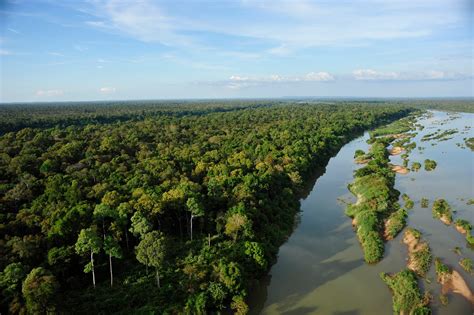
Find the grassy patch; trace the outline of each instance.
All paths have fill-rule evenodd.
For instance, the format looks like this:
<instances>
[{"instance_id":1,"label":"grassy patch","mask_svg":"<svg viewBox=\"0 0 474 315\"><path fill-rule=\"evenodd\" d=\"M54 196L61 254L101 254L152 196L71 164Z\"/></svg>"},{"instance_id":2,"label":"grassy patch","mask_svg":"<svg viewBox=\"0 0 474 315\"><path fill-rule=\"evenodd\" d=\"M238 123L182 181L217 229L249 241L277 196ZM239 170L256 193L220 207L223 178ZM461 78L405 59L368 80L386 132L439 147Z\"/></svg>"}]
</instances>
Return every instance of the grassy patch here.
<instances>
[{"instance_id":1,"label":"grassy patch","mask_svg":"<svg viewBox=\"0 0 474 315\"><path fill-rule=\"evenodd\" d=\"M443 199L437 199L433 204L432 210L433 216L434 217L443 221L444 223L449 224L452 222L452 212L451 208L447 202Z\"/></svg>"},{"instance_id":2,"label":"grassy patch","mask_svg":"<svg viewBox=\"0 0 474 315\"><path fill-rule=\"evenodd\" d=\"M432 260L432 256L430 248L427 242L421 240L421 232L413 228L408 228L405 232L404 239L404 243L408 245L409 256L408 267L419 275L423 276L430 270Z\"/></svg>"},{"instance_id":3,"label":"grassy patch","mask_svg":"<svg viewBox=\"0 0 474 315\"><path fill-rule=\"evenodd\" d=\"M404 209L399 209L391 214L387 220L385 226L385 235L386 239L391 239L395 238L398 233L405 227L406 223L406 219L408 215L407 211Z\"/></svg>"},{"instance_id":4,"label":"grassy patch","mask_svg":"<svg viewBox=\"0 0 474 315\"><path fill-rule=\"evenodd\" d=\"M463 269L469 273L472 273L473 271L474 265L472 260L468 258L462 258L459 263Z\"/></svg>"},{"instance_id":5,"label":"grassy patch","mask_svg":"<svg viewBox=\"0 0 474 315\"><path fill-rule=\"evenodd\" d=\"M354 223L356 226L356 232L364 252L364 257L367 263L375 263L382 259L384 251L383 237L382 234L385 222L391 223L385 229L385 238L393 238L404 227L405 223L406 211L400 211L397 201L400 193L394 189L395 174L389 165L389 154L387 147L393 138L385 138L371 138L368 142L372 143L369 153L365 154L362 150L355 153L356 158L370 156L371 159L367 165L357 170L354 174L354 181L348 187L351 192L357 197L357 202L348 206L345 211L347 215L354 218Z\"/></svg>"},{"instance_id":6,"label":"grassy patch","mask_svg":"<svg viewBox=\"0 0 474 315\"><path fill-rule=\"evenodd\" d=\"M389 287L392 293L393 310L394 314L432 314L428 306L429 299L423 296L418 286L416 274L409 270L404 270L393 275L389 275L385 273L381 273L381 278Z\"/></svg>"},{"instance_id":7,"label":"grassy patch","mask_svg":"<svg viewBox=\"0 0 474 315\"><path fill-rule=\"evenodd\" d=\"M446 265L442 262L440 258L436 258L435 261L435 268L438 281L438 282L443 283L445 278L451 276L452 270Z\"/></svg>"},{"instance_id":8,"label":"grassy patch","mask_svg":"<svg viewBox=\"0 0 474 315\"><path fill-rule=\"evenodd\" d=\"M454 223L456 227L458 227L463 230L467 232L468 233L472 230L472 226L469 221L462 219L456 219Z\"/></svg>"}]
</instances>

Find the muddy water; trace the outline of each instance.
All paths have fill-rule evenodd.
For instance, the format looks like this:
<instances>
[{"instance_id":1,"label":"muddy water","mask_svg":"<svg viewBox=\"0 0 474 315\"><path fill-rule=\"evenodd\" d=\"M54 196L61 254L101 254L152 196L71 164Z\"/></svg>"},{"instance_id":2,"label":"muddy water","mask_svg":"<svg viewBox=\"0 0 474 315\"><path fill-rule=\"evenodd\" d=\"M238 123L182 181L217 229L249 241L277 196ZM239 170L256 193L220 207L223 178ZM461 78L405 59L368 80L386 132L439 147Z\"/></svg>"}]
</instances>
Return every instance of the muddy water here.
<instances>
[{"instance_id":1,"label":"muddy water","mask_svg":"<svg viewBox=\"0 0 474 315\"><path fill-rule=\"evenodd\" d=\"M353 171L359 167L352 161L356 149L367 150L368 133L344 146L335 157L330 160L324 175L318 179L311 192L301 203L301 212L298 219L299 223L289 240L280 248L277 262L272 268L269 275L250 296L251 314L392 314L391 294L379 276L379 272L398 272L406 266L407 248L401 242L401 235L385 245L385 259L375 265L364 264L362 251L351 226L350 219L344 215L345 204L341 200L354 201L347 189L347 184L353 180ZM463 138L474 136L474 130L467 130L465 126L473 126L474 114L459 114L453 116L443 112L433 112L433 117L420 119L419 123L425 126L413 140L425 150L414 149L410 155L410 166L413 161L423 162L427 158L437 160L438 166L434 171L428 172L423 169L404 175L397 175L396 188L402 193L407 193L415 202L415 207L409 213L408 225L419 229L430 245L434 254L461 273L470 287L474 290L474 278L459 267L458 262L463 256L474 260L474 250L468 248L463 236L453 229L432 218L431 205L435 198L445 198L456 211L453 218L464 218L474 223L474 206L466 204L468 199L474 198L474 154L470 149L457 147L456 143L464 143ZM432 307L434 314L472 314L474 310L470 304L459 295L449 294L449 306L441 306L439 302L440 287L436 280L433 266L428 275L420 284L433 294ZM436 140L421 142L421 136L438 130L455 129L459 131L452 139L440 142ZM423 196L430 200L430 207L426 209L420 207L420 200ZM453 250L457 245L462 249L462 255L455 254ZM400 163L400 156L392 157L393 163Z\"/></svg>"}]
</instances>

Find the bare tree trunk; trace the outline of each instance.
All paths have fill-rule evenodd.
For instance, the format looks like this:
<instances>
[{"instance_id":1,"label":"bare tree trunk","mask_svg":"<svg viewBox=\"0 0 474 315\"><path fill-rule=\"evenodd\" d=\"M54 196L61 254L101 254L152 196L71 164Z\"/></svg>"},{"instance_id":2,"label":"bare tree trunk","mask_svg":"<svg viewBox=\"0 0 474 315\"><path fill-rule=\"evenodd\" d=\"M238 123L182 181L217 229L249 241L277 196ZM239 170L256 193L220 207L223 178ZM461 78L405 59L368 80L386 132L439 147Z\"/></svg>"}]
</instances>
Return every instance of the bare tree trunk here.
<instances>
[{"instance_id":1,"label":"bare tree trunk","mask_svg":"<svg viewBox=\"0 0 474 315\"><path fill-rule=\"evenodd\" d=\"M93 252L91 249L91 257L90 255L91 260L91 264L92 270L91 268L93 280L93 286L95 290L96 285L95 274L94 267Z\"/></svg>"},{"instance_id":2,"label":"bare tree trunk","mask_svg":"<svg viewBox=\"0 0 474 315\"><path fill-rule=\"evenodd\" d=\"M192 241L193 239L193 219L194 217L191 213L190 224L190 235Z\"/></svg>"},{"instance_id":3,"label":"bare tree trunk","mask_svg":"<svg viewBox=\"0 0 474 315\"><path fill-rule=\"evenodd\" d=\"M159 271L157 267L156 270L156 279L158 288L160 288L160 284Z\"/></svg>"},{"instance_id":4,"label":"bare tree trunk","mask_svg":"<svg viewBox=\"0 0 474 315\"><path fill-rule=\"evenodd\" d=\"M103 239L105 242L105 224L104 219L102 219L102 223L103 235Z\"/></svg>"},{"instance_id":5,"label":"bare tree trunk","mask_svg":"<svg viewBox=\"0 0 474 315\"><path fill-rule=\"evenodd\" d=\"M126 227L125 230L126 240L127 252L129 249L129 245L128 232Z\"/></svg>"},{"instance_id":6,"label":"bare tree trunk","mask_svg":"<svg viewBox=\"0 0 474 315\"><path fill-rule=\"evenodd\" d=\"M209 232L208 234L208 245L210 248L211 244L211 237Z\"/></svg>"},{"instance_id":7,"label":"bare tree trunk","mask_svg":"<svg viewBox=\"0 0 474 315\"><path fill-rule=\"evenodd\" d=\"M112 288L113 285L113 272L112 261L112 257L110 253L109 255L109 259L110 275L110 284Z\"/></svg>"}]
</instances>

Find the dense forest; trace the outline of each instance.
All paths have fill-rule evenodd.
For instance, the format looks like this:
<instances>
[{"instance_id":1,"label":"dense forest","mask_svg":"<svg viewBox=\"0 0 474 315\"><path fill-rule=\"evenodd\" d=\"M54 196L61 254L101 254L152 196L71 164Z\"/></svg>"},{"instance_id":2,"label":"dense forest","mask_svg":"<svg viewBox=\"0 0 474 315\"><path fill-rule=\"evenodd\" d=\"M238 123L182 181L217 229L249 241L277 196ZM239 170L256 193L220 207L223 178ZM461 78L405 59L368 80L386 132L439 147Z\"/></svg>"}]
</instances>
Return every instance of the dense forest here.
<instances>
[{"instance_id":1,"label":"dense forest","mask_svg":"<svg viewBox=\"0 0 474 315\"><path fill-rule=\"evenodd\" d=\"M0 266L1 312L37 314L50 312L77 313L205 313L231 309L238 314L247 314L246 295L252 280L263 276L274 261L279 247L292 230L301 192L316 166L323 166L341 146L365 130L404 117L415 109L404 104L348 102L333 105L286 102L249 101L175 104L156 104L36 105L5 105L1 107L0 166Z\"/></svg>"}]
</instances>

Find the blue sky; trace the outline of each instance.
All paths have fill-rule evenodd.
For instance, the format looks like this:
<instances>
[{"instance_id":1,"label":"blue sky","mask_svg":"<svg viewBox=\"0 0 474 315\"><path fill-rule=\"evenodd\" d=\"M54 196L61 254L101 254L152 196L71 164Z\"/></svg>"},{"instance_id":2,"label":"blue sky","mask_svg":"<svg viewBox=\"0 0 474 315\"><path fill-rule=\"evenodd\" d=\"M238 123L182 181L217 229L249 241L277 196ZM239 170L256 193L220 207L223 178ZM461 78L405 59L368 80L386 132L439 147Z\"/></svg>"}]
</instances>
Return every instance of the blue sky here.
<instances>
[{"instance_id":1,"label":"blue sky","mask_svg":"<svg viewBox=\"0 0 474 315\"><path fill-rule=\"evenodd\" d=\"M406 97L473 96L473 24L474 0L329 0L321 1L299 0L213 0L138 1L116 0L65 1L53 0L0 0L0 102L35 101L250 97L313 96Z\"/></svg>"}]
</instances>

